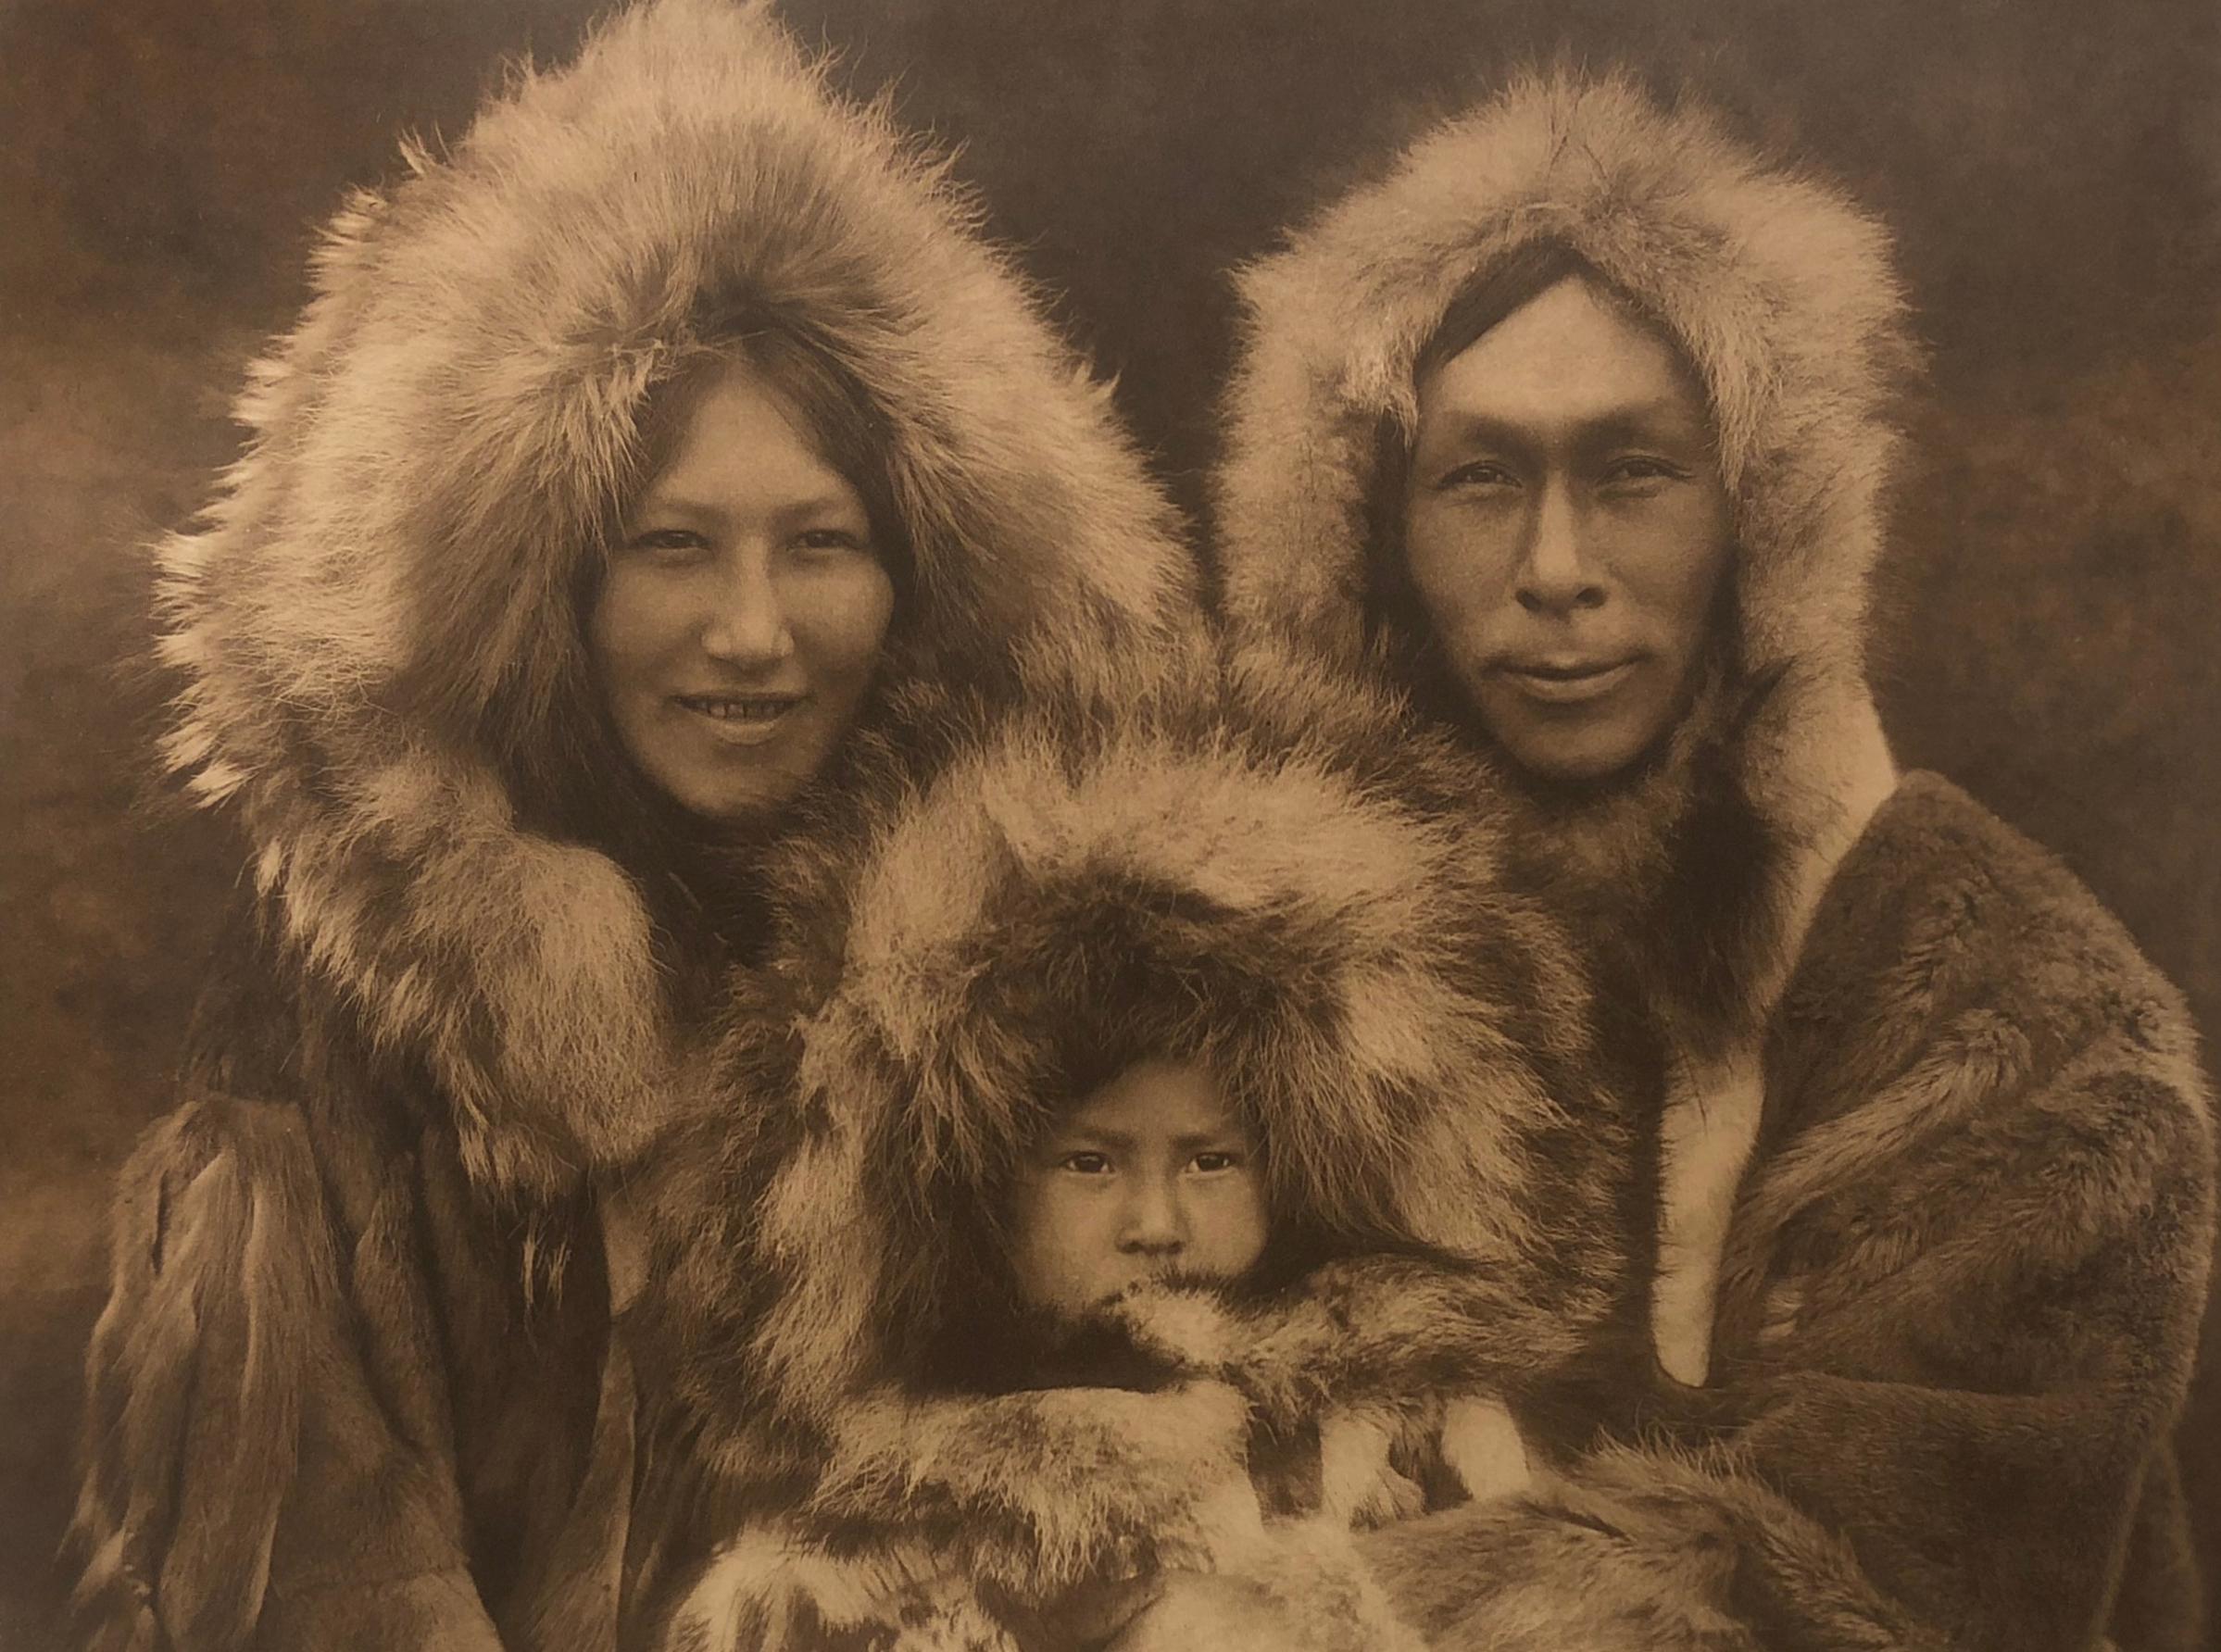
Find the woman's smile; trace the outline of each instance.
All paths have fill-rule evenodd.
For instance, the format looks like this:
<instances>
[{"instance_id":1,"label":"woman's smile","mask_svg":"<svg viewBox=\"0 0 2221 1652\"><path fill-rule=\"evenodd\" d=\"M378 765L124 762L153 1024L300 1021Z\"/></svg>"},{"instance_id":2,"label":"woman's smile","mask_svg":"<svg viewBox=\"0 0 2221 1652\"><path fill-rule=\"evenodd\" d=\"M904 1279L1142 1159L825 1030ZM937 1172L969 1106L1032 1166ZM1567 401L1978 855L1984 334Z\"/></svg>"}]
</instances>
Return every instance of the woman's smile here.
<instances>
[{"instance_id":1,"label":"woman's smile","mask_svg":"<svg viewBox=\"0 0 2221 1652\"><path fill-rule=\"evenodd\" d=\"M684 695L674 697L673 703L685 714L700 721L708 737L730 745L747 746L761 745L774 739L789 725L794 714L807 706L810 696L797 692L782 693Z\"/></svg>"}]
</instances>

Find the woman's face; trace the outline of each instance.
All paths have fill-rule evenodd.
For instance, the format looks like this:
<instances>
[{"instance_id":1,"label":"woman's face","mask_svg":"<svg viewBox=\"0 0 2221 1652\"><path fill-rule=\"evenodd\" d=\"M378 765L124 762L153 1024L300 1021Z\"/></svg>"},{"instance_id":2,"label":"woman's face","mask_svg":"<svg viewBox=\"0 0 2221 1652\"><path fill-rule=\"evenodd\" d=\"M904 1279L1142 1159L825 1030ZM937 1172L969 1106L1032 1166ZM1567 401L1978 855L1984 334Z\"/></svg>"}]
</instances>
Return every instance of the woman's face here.
<instances>
[{"instance_id":1,"label":"woman's face","mask_svg":"<svg viewBox=\"0 0 2221 1652\"><path fill-rule=\"evenodd\" d=\"M894 591L859 491L824 460L803 420L758 369L739 360L724 365L697 391L669 458L629 511L587 623L588 647L599 691L627 753L663 791L694 814L714 820L740 820L788 802L821 769L854 720L872 681L893 612Z\"/></svg>"},{"instance_id":2,"label":"woman's face","mask_svg":"<svg viewBox=\"0 0 2221 1652\"><path fill-rule=\"evenodd\" d=\"M1731 519L1702 396L1674 351L1575 275L1550 286L1418 382L1419 423L1406 503L1405 552L1410 577L1474 710L1493 738L1525 769L1552 779L1585 781L1611 776L1641 756L1686 710L1702 659L1716 592L1730 557Z\"/></svg>"}]
</instances>

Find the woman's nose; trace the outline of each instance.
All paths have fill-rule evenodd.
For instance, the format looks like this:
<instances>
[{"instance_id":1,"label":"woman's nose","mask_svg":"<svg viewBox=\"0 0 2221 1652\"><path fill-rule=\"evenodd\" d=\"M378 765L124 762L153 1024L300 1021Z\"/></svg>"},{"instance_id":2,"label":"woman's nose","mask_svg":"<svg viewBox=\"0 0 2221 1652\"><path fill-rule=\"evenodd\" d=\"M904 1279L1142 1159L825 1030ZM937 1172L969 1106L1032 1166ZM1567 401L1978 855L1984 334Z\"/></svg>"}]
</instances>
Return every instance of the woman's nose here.
<instances>
[{"instance_id":1,"label":"woman's nose","mask_svg":"<svg viewBox=\"0 0 2221 1652\"><path fill-rule=\"evenodd\" d=\"M1156 1256L1177 1254L1185 1245L1186 1225L1185 1212L1176 1188L1167 1177L1136 1177L1129 1194L1120 1237L1121 1247L1132 1254Z\"/></svg>"},{"instance_id":2,"label":"woman's nose","mask_svg":"<svg viewBox=\"0 0 2221 1652\"><path fill-rule=\"evenodd\" d=\"M716 586L703 638L705 650L714 658L737 665L757 666L777 663L794 653L795 642L777 582L765 557L738 557Z\"/></svg>"},{"instance_id":3,"label":"woman's nose","mask_svg":"<svg viewBox=\"0 0 2221 1652\"><path fill-rule=\"evenodd\" d=\"M1585 554L1583 525L1569 486L1554 482L1541 490L1527 523L1527 538L1518 573L1516 594L1520 605L1533 613L1558 614L1601 606L1605 595L1603 585L1595 578Z\"/></svg>"}]
</instances>

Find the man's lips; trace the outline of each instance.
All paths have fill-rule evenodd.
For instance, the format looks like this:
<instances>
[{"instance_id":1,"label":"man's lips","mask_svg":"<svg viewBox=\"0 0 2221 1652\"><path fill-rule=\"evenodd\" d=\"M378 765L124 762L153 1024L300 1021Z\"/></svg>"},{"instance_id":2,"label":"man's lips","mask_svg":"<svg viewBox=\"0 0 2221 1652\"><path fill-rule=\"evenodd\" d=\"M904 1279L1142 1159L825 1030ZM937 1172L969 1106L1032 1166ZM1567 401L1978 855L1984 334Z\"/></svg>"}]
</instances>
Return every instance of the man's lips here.
<instances>
[{"instance_id":1,"label":"man's lips","mask_svg":"<svg viewBox=\"0 0 2221 1652\"><path fill-rule=\"evenodd\" d=\"M1638 657L1597 657L1564 656L1546 656L1512 658L1494 667L1495 673L1525 697L1550 705L1576 705L1600 698L1617 689L1640 661Z\"/></svg>"},{"instance_id":2,"label":"man's lips","mask_svg":"<svg viewBox=\"0 0 2221 1652\"><path fill-rule=\"evenodd\" d=\"M733 745L747 745L764 743L774 736L788 716L807 701L807 695L792 692L753 693L710 692L672 696L672 703L720 741Z\"/></svg>"}]
</instances>

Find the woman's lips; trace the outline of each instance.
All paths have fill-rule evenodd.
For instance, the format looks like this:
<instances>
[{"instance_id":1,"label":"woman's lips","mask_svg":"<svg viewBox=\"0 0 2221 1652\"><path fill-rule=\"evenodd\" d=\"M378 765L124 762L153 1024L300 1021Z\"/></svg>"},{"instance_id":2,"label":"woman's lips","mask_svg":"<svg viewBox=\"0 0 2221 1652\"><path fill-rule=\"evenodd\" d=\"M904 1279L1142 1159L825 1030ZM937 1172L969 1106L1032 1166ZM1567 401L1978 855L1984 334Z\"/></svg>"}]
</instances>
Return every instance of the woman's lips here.
<instances>
[{"instance_id":1,"label":"woman's lips","mask_svg":"<svg viewBox=\"0 0 2221 1652\"><path fill-rule=\"evenodd\" d=\"M1633 657L1615 660L1598 660L1546 658L1515 660L1497 667L1497 674L1525 697L1552 706L1581 705L1605 696L1616 690L1639 663Z\"/></svg>"},{"instance_id":2,"label":"woman's lips","mask_svg":"<svg viewBox=\"0 0 2221 1652\"><path fill-rule=\"evenodd\" d=\"M766 743L776 735L788 717L805 703L808 696L797 694L708 694L674 696L674 703L711 737L730 745L750 746Z\"/></svg>"}]
</instances>

